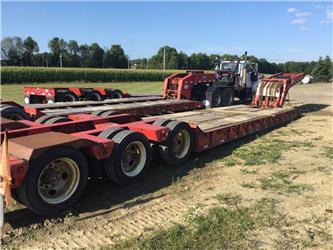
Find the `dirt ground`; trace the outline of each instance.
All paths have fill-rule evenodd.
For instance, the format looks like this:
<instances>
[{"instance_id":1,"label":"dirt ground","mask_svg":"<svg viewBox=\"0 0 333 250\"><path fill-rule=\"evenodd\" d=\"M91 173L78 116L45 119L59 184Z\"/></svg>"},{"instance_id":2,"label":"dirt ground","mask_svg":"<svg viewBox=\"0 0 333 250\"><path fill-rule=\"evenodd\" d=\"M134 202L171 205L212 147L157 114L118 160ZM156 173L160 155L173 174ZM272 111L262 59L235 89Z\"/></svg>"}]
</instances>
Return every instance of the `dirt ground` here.
<instances>
[{"instance_id":1,"label":"dirt ground","mask_svg":"<svg viewBox=\"0 0 333 250\"><path fill-rule=\"evenodd\" d=\"M109 247L122 240L152 235L156 230L167 227L174 223L185 223L184 219L189 213L196 214L208 208L221 205L221 200L217 199L222 194L232 194L241 196L240 206L247 206L263 198L275 199L277 210L270 212L282 214L283 218L279 224L272 222L260 231L252 233L261 241L260 248L307 248L328 249L333 245L332 238L332 168L333 164L332 129L332 101L333 85L329 84L297 85L291 90L290 99L297 101L303 114L301 118L286 125L263 133L227 144L194 156L192 160L181 168L171 168L156 162L152 163L151 170L142 182L123 187L104 181L91 181L81 202L64 216L53 218L43 218L35 215L25 208L15 204L8 209L6 216L7 222L3 230L1 240L4 248L90 248ZM263 161L249 157L262 155L268 159Z\"/></svg>"}]
</instances>

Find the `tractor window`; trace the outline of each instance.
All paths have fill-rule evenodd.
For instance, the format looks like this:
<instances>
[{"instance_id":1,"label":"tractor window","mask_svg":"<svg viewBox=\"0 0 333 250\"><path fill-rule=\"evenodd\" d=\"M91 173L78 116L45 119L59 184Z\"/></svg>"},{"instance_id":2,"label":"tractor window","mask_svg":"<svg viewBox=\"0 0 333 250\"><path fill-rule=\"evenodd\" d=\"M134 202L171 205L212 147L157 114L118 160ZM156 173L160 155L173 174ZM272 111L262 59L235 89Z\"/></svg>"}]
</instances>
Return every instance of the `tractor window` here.
<instances>
[{"instance_id":1,"label":"tractor window","mask_svg":"<svg viewBox=\"0 0 333 250\"><path fill-rule=\"evenodd\" d=\"M226 64L222 64L222 70L235 71L235 69L237 65L237 64L232 63L228 63Z\"/></svg>"}]
</instances>

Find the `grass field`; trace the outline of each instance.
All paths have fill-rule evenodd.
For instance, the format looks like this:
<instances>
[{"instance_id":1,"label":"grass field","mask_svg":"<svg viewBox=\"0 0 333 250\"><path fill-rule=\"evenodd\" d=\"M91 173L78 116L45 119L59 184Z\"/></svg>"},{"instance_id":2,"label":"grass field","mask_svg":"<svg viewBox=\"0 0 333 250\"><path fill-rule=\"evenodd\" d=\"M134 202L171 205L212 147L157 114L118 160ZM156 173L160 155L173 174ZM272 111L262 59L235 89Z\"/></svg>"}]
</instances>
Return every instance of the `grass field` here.
<instances>
[{"instance_id":1,"label":"grass field","mask_svg":"<svg viewBox=\"0 0 333 250\"><path fill-rule=\"evenodd\" d=\"M132 94L141 93L139 94L161 93L162 87L163 82L135 82L113 83L62 83L47 83L39 84L41 83L29 84L30 83L24 84L1 84L1 98L5 100L9 100L18 102L23 104L23 86L49 87L93 87L114 88L121 89L122 91L131 93Z\"/></svg>"}]
</instances>

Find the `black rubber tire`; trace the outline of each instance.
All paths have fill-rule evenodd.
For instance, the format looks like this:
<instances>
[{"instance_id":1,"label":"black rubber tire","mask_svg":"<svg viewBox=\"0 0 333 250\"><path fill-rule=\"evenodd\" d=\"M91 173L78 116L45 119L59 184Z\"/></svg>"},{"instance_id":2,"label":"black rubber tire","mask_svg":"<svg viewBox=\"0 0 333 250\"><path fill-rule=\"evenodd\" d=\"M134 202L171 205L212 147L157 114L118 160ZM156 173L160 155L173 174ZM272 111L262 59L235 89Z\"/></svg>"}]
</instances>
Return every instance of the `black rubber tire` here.
<instances>
[{"instance_id":1,"label":"black rubber tire","mask_svg":"<svg viewBox=\"0 0 333 250\"><path fill-rule=\"evenodd\" d=\"M27 173L22 183L17 189L17 193L19 200L31 210L39 215L43 215L47 216L60 214L74 205L78 201L85 190L88 178L88 167L87 162L85 158L81 152L73 148L66 146L57 146L50 149L41 154L38 158L31 162ZM51 161L63 157L67 157L74 161L78 165L80 176L79 182L77 187L73 194L69 198L62 202L57 204L52 204L48 203L42 199L39 193L37 188L38 182L40 175L47 164Z\"/></svg>"},{"instance_id":2,"label":"black rubber tire","mask_svg":"<svg viewBox=\"0 0 333 250\"><path fill-rule=\"evenodd\" d=\"M185 122L177 121L172 121L165 126L169 128L169 133L166 141L160 144L159 145L159 154L162 160L168 165L176 167L181 165L185 163L191 156L193 148L194 142L192 131L191 127L186 123ZM189 143L189 147L187 153L181 158L176 157L176 156L173 150L174 137L178 134L179 131L183 130L184 129L188 132L190 141Z\"/></svg>"},{"instance_id":3,"label":"black rubber tire","mask_svg":"<svg viewBox=\"0 0 333 250\"><path fill-rule=\"evenodd\" d=\"M208 88L209 87L205 84L198 84L193 87L191 92L192 94L191 93L192 100L199 101L201 102L202 101L206 99L205 94L205 93Z\"/></svg>"},{"instance_id":4,"label":"black rubber tire","mask_svg":"<svg viewBox=\"0 0 333 250\"><path fill-rule=\"evenodd\" d=\"M151 143L152 153L152 160L156 162L158 162L160 158L159 157L159 147L158 143ZM153 125L165 127L166 125L172 121L173 120L165 119L160 119L153 122Z\"/></svg>"},{"instance_id":5,"label":"black rubber tire","mask_svg":"<svg viewBox=\"0 0 333 250\"><path fill-rule=\"evenodd\" d=\"M156 120L153 124L153 125L160 126L165 126L173 120L165 119L158 119L160 120Z\"/></svg>"},{"instance_id":6,"label":"black rubber tire","mask_svg":"<svg viewBox=\"0 0 333 250\"><path fill-rule=\"evenodd\" d=\"M54 115L44 115L40 117L33 122L35 122L41 124L43 124L48 120L54 117L57 117Z\"/></svg>"},{"instance_id":7,"label":"black rubber tire","mask_svg":"<svg viewBox=\"0 0 333 250\"><path fill-rule=\"evenodd\" d=\"M111 115L119 114L119 112L111 110L109 110L104 112L99 116L103 117L107 117Z\"/></svg>"},{"instance_id":8,"label":"black rubber tire","mask_svg":"<svg viewBox=\"0 0 333 250\"><path fill-rule=\"evenodd\" d=\"M209 108L220 107L222 104L222 92L220 88L213 86L211 86L206 90L205 95L206 99L209 103L207 107Z\"/></svg>"},{"instance_id":9,"label":"black rubber tire","mask_svg":"<svg viewBox=\"0 0 333 250\"><path fill-rule=\"evenodd\" d=\"M98 110L93 112L90 114L97 116L102 116L100 115L108 110Z\"/></svg>"},{"instance_id":10,"label":"black rubber tire","mask_svg":"<svg viewBox=\"0 0 333 250\"><path fill-rule=\"evenodd\" d=\"M1 118L2 117L12 120L29 120L29 116L24 111L22 108L15 106L8 105L4 105L0 107Z\"/></svg>"},{"instance_id":11,"label":"black rubber tire","mask_svg":"<svg viewBox=\"0 0 333 250\"><path fill-rule=\"evenodd\" d=\"M234 90L231 88L226 88L222 90L222 101L221 106L228 106L233 105L234 101Z\"/></svg>"},{"instance_id":12,"label":"black rubber tire","mask_svg":"<svg viewBox=\"0 0 333 250\"><path fill-rule=\"evenodd\" d=\"M124 185L137 181L142 179L149 167L151 160L151 150L149 141L143 134L128 130L119 132L111 139L115 142L115 146L112 155L104 161L104 169L107 176L110 180L119 184ZM122 154L124 150L128 144L135 141L139 141L144 145L146 153L146 161L142 169L139 173L134 176L129 176L124 173L121 167L121 160Z\"/></svg>"},{"instance_id":13,"label":"black rubber tire","mask_svg":"<svg viewBox=\"0 0 333 250\"><path fill-rule=\"evenodd\" d=\"M111 139L118 133L122 131L124 131L124 129L122 128L118 128L118 127L116 128L108 128L101 132L98 136L99 137L107 139Z\"/></svg>"},{"instance_id":14,"label":"black rubber tire","mask_svg":"<svg viewBox=\"0 0 333 250\"><path fill-rule=\"evenodd\" d=\"M63 116L57 116L55 117L54 117L45 121L44 124L53 124L58 123L72 121L68 118Z\"/></svg>"},{"instance_id":15,"label":"black rubber tire","mask_svg":"<svg viewBox=\"0 0 333 250\"><path fill-rule=\"evenodd\" d=\"M78 97L76 94L70 91L58 91L56 95L56 102L73 102L78 101L79 98Z\"/></svg>"},{"instance_id":16,"label":"black rubber tire","mask_svg":"<svg viewBox=\"0 0 333 250\"><path fill-rule=\"evenodd\" d=\"M116 99L123 98L123 94L121 90L117 89L115 89L109 92L111 93L108 94L108 98L111 99Z\"/></svg>"},{"instance_id":17,"label":"black rubber tire","mask_svg":"<svg viewBox=\"0 0 333 250\"><path fill-rule=\"evenodd\" d=\"M94 91L90 91L86 94L85 99L85 100L96 101L102 101L103 99L102 95L97 91L93 90Z\"/></svg>"}]
</instances>

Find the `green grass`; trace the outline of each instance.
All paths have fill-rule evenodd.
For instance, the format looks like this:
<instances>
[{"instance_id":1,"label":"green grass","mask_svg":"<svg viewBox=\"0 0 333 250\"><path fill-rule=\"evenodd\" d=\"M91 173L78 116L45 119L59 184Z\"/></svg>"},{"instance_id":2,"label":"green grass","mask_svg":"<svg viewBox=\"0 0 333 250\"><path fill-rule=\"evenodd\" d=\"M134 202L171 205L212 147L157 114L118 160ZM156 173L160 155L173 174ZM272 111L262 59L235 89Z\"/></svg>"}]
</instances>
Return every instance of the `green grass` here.
<instances>
[{"instance_id":1,"label":"green grass","mask_svg":"<svg viewBox=\"0 0 333 250\"><path fill-rule=\"evenodd\" d=\"M223 202L228 205L239 205L242 199L240 195L231 193L222 193L215 196L216 199Z\"/></svg>"},{"instance_id":2,"label":"green grass","mask_svg":"<svg viewBox=\"0 0 333 250\"><path fill-rule=\"evenodd\" d=\"M111 88L115 88L120 89L125 92L128 92L133 94L138 93L146 94L153 93L161 93L163 82L135 82L113 83L86 83L82 82L76 83L59 83L61 82L52 83L48 82L43 84L39 83L15 84L1 84L1 99L15 101L19 103L23 103L23 86L46 87L94 87Z\"/></svg>"},{"instance_id":3,"label":"green grass","mask_svg":"<svg viewBox=\"0 0 333 250\"><path fill-rule=\"evenodd\" d=\"M325 153L324 154L327 158L332 159L333 159L333 147L325 147Z\"/></svg>"},{"instance_id":4,"label":"green grass","mask_svg":"<svg viewBox=\"0 0 333 250\"><path fill-rule=\"evenodd\" d=\"M313 189L310 185L304 184L296 184L292 182L291 176L294 172L282 171L278 171L273 173L270 177L267 177L259 179L260 184L260 188L264 190L271 190L275 191L279 193L295 193L300 194L300 193L313 190ZM300 173L302 172L298 172L296 173Z\"/></svg>"},{"instance_id":5,"label":"green grass","mask_svg":"<svg viewBox=\"0 0 333 250\"><path fill-rule=\"evenodd\" d=\"M240 173L243 174L257 174L258 172L258 170L252 170L244 169L240 169Z\"/></svg>"},{"instance_id":6,"label":"green grass","mask_svg":"<svg viewBox=\"0 0 333 250\"><path fill-rule=\"evenodd\" d=\"M255 183L242 183L241 186L245 188L256 188L256 187Z\"/></svg>"},{"instance_id":7,"label":"green grass","mask_svg":"<svg viewBox=\"0 0 333 250\"><path fill-rule=\"evenodd\" d=\"M209 210L206 214L193 217L192 221L185 225L176 224L169 228L164 230L160 230L148 238L139 238L121 242L118 245L110 247L107 246L102 249L247 249L258 248L260 241L251 235L251 231L261 230L272 226L281 227L284 222L285 224L284 215L278 212L276 208L276 201L271 199L263 199L248 207L228 206L227 208L215 207ZM222 195L224 198L229 196Z\"/></svg>"},{"instance_id":8,"label":"green grass","mask_svg":"<svg viewBox=\"0 0 333 250\"><path fill-rule=\"evenodd\" d=\"M262 138L256 143L242 146L234 150L233 155L243 160L244 165L248 166L265 164L277 162L281 157L283 152L294 148L303 147L310 147L313 145L309 142L286 141L279 139Z\"/></svg>"},{"instance_id":9,"label":"green grass","mask_svg":"<svg viewBox=\"0 0 333 250\"><path fill-rule=\"evenodd\" d=\"M238 160L231 157L226 157L228 158L223 159L223 164L228 167L230 167L240 164L240 162Z\"/></svg>"}]
</instances>

